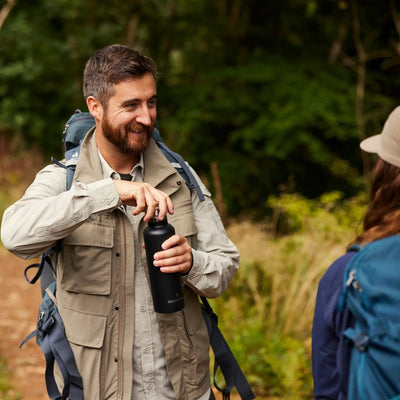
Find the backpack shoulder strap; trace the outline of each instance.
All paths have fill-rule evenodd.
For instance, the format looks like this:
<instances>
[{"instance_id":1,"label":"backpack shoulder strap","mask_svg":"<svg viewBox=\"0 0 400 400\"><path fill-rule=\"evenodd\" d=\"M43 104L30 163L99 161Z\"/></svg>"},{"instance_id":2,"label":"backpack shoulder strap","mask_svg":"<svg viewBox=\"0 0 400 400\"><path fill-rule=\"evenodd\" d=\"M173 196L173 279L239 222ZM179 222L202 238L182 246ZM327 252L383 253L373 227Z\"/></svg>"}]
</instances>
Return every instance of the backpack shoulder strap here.
<instances>
[{"instance_id":1,"label":"backpack shoulder strap","mask_svg":"<svg viewBox=\"0 0 400 400\"><path fill-rule=\"evenodd\" d=\"M52 257L55 257L55 266L57 262L58 255L61 249L61 241L58 241L57 244L45 252L41 257L39 263L35 263L31 264L25 268L24 273L25 278L27 282L31 284L35 284L40 277L42 296L43 297L46 290L51 283L55 281L56 277L55 267L53 265ZM37 269L35 275L31 278L28 277L30 269Z\"/></svg>"},{"instance_id":2,"label":"backpack shoulder strap","mask_svg":"<svg viewBox=\"0 0 400 400\"><path fill-rule=\"evenodd\" d=\"M82 378L78 370L73 353L65 334L64 324L59 314L56 302L56 283L54 280L45 290L39 309L37 325L37 329L30 334L20 345L20 347L35 336L37 342L44 354L46 362L45 378L47 391L51 400L64 400L69 399L83 400L83 387ZM64 385L62 393L60 393L54 377L54 363L57 363L63 378ZM34 283L33 279L28 283Z\"/></svg>"},{"instance_id":3,"label":"backpack shoulder strap","mask_svg":"<svg viewBox=\"0 0 400 400\"><path fill-rule=\"evenodd\" d=\"M200 186L197 180L193 174L185 161L181 155L173 151L162 141L161 136L157 127L155 127L153 133L153 138L160 149L164 155L171 164L180 174L184 178L185 182L189 189L194 189L199 197L200 201L204 201L204 196Z\"/></svg>"},{"instance_id":4,"label":"backpack shoulder strap","mask_svg":"<svg viewBox=\"0 0 400 400\"><path fill-rule=\"evenodd\" d=\"M235 387L240 395L242 400L251 400L256 397L253 392L233 354L221 332L218 326L218 318L206 298L201 296L202 306L202 311L209 335L210 343L214 353L215 358L214 365L214 385L222 394L224 399L229 399L231 390ZM226 389L221 389L216 383L215 378L218 367L220 367L226 383Z\"/></svg>"}]
</instances>

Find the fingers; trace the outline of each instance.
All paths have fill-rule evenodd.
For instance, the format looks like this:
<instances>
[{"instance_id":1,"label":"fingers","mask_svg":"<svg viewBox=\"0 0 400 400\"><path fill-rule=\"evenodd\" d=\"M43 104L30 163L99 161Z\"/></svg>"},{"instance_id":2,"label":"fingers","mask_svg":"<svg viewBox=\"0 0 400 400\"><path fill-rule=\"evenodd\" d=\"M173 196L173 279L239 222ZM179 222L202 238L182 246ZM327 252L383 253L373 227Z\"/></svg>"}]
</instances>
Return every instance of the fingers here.
<instances>
[{"instance_id":1,"label":"fingers","mask_svg":"<svg viewBox=\"0 0 400 400\"><path fill-rule=\"evenodd\" d=\"M174 208L171 200L168 195L147 183L137 182L131 182L119 180L113 180L119 196L123 204L135 207L132 215L137 215L145 211L144 221L148 221L154 214L157 205L159 209L159 218L160 220L164 219L167 213L173 214Z\"/></svg>"},{"instance_id":2,"label":"fingers","mask_svg":"<svg viewBox=\"0 0 400 400\"><path fill-rule=\"evenodd\" d=\"M159 209L159 219L161 213L160 209L165 207L163 202L160 203L156 198L154 193L146 187L143 194L144 196L144 207L139 209L137 206L133 212L134 216L135 215L139 214L140 212L145 211L144 221L147 222L154 215L156 207L157 208ZM165 210L164 212L164 217L165 215Z\"/></svg>"},{"instance_id":3,"label":"fingers","mask_svg":"<svg viewBox=\"0 0 400 400\"><path fill-rule=\"evenodd\" d=\"M147 208L145 216L143 221L148 221L154 214L155 209L158 208L159 211L158 216L158 220L163 220L168 212L171 214L173 213L173 205L171 200L168 195L156 189L149 185L148 185L144 193L146 201Z\"/></svg>"},{"instance_id":4,"label":"fingers","mask_svg":"<svg viewBox=\"0 0 400 400\"><path fill-rule=\"evenodd\" d=\"M190 269L192 265L192 250L186 238L179 235L174 235L162 244L163 251L155 253L154 258L154 265L161 268L159 269L165 273L177 273L186 274Z\"/></svg>"}]
</instances>

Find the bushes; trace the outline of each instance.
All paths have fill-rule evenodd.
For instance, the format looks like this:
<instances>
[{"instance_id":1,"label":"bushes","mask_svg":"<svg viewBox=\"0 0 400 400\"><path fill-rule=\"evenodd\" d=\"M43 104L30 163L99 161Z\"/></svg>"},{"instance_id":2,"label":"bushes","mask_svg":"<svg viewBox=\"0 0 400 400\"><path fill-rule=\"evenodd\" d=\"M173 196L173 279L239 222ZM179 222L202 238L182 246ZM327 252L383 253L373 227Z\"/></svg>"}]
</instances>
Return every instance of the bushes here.
<instances>
[{"instance_id":1,"label":"bushes","mask_svg":"<svg viewBox=\"0 0 400 400\"><path fill-rule=\"evenodd\" d=\"M268 229L248 222L240 222L230 225L229 235L239 248L241 255L241 266L228 291L221 297L212 302L220 319L220 326L248 379L258 396L276 396L289 399L306 399L312 397L311 354L311 331L315 298L318 282L323 273L333 261L345 251L347 245L354 237L364 210L363 196L345 201L341 199L340 193L330 193L317 200L308 200L298 195L284 195L279 198L269 198L268 205L275 209L279 209L281 223L279 232L275 231L272 223Z\"/></svg>"}]
</instances>

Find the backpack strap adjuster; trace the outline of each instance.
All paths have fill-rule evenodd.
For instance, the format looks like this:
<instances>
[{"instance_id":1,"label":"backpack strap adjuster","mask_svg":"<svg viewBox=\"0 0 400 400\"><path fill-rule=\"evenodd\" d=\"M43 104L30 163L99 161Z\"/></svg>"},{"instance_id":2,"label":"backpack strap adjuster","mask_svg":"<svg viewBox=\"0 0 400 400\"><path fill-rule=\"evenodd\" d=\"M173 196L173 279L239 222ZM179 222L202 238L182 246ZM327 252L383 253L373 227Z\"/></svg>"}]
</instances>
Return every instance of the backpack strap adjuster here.
<instances>
[{"instance_id":1,"label":"backpack strap adjuster","mask_svg":"<svg viewBox=\"0 0 400 400\"><path fill-rule=\"evenodd\" d=\"M53 316L49 316L51 317L41 326L41 330L45 333L46 333L51 329L55 322Z\"/></svg>"}]
</instances>

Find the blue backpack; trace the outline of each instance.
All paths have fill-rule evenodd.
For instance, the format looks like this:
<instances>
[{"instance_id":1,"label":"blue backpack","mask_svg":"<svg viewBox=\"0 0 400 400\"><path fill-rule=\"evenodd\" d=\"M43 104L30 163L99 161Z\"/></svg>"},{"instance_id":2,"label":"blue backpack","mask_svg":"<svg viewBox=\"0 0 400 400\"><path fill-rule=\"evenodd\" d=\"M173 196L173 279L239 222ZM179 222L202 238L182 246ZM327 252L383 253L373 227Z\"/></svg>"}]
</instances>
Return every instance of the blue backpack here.
<instances>
[{"instance_id":1,"label":"blue backpack","mask_svg":"<svg viewBox=\"0 0 400 400\"><path fill-rule=\"evenodd\" d=\"M357 251L346 268L343 287L339 307L342 311L346 303L355 320L354 327L346 330L344 334L352 345L349 377L348 400L400 400L400 234L369 243L362 248L358 245L352 248Z\"/></svg>"},{"instance_id":2,"label":"blue backpack","mask_svg":"<svg viewBox=\"0 0 400 400\"><path fill-rule=\"evenodd\" d=\"M51 248L41 256L40 262L28 266L24 272L26 280L33 285L40 278L43 299L39 309L37 329L33 332L21 343L20 347L30 339L35 337L46 358L46 368L45 377L48 394L51 400L84 400L82 379L78 371L72 350L65 336L64 326L58 311L56 297L56 273L55 268L62 241L59 241L55 246ZM218 327L218 319L205 297L201 297L202 303L202 311L209 334L211 346L215 355L214 370L214 383L217 389L221 391L224 399L229 399L231 391L235 386L243 400L253 400L255 396L228 345ZM66 123L63 135L63 140L65 148L65 164L52 158L53 162L67 170L66 191L71 187L79 156L81 145L86 134L95 124L93 116L89 113L76 110ZM153 138L164 155L175 169L179 172L189 189L196 191L200 201L204 201L204 196L198 182L181 155L172 151L163 142L157 127L153 131ZM58 365L64 381L63 393L59 392L54 377L53 369L55 361ZM215 384L215 375L218 368L222 371L226 384L226 388L222 389ZM30 280L28 271L33 268L38 270Z\"/></svg>"}]
</instances>

